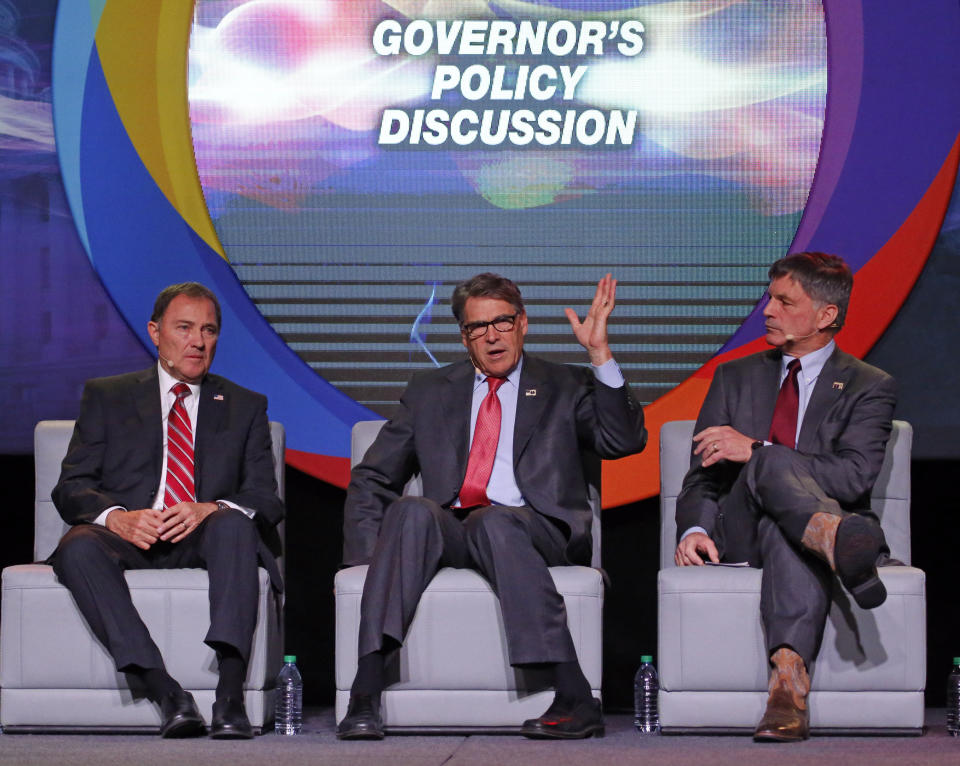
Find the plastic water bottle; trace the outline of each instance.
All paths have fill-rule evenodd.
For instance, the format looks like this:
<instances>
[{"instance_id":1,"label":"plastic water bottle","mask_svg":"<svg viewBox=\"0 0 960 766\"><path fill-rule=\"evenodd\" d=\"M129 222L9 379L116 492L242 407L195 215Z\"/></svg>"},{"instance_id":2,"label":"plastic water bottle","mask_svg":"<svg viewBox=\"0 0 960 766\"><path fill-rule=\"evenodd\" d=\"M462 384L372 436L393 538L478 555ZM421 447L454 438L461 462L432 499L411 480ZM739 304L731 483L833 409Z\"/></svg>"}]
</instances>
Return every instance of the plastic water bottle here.
<instances>
[{"instance_id":1,"label":"plastic water bottle","mask_svg":"<svg viewBox=\"0 0 960 766\"><path fill-rule=\"evenodd\" d=\"M276 679L275 733L282 735L297 735L301 733L302 725L302 692L303 686L302 677L296 665L296 656L286 654L283 658L284 665Z\"/></svg>"},{"instance_id":2,"label":"plastic water bottle","mask_svg":"<svg viewBox=\"0 0 960 766\"><path fill-rule=\"evenodd\" d=\"M657 672L651 655L642 655L641 664L635 676L634 683L634 724L639 733L646 735L655 735L660 733L660 726L658 712L658 703L659 681Z\"/></svg>"},{"instance_id":3,"label":"plastic water bottle","mask_svg":"<svg viewBox=\"0 0 960 766\"><path fill-rule=\"evenodd\" d=\"M946 727L949 734L955 737L960 735L960 656L953 658L953 669L948 675L946 699Z\"/></svg>"}]
</instances>

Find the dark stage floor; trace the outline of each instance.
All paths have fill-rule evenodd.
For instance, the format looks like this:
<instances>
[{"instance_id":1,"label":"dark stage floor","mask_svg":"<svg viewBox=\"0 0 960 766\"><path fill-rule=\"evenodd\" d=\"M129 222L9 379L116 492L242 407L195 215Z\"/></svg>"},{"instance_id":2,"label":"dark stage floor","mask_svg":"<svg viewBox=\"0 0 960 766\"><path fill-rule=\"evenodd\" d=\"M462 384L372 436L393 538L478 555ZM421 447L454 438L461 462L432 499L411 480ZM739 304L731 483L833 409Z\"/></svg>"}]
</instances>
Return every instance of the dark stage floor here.
<instances>
[{"instance_id":1,"label":"dark stage floor","mask_svg":"<svg viewBox=\"0 0 960 766\"><path fill-rule=\"evenodd\" d=\"M807 742L789 745L756 744L746 736L707 737L691 736L640 737L633 729L629 715L607 715L607 737L573 742L540 742L507 735L439 736L395 736L380 742L338 742L334 735L333 711L329 708L307 709L303 734L298 737L281 737L271 733L246 742L198 740L165 741L151 736L117 735L0 735L0 764L70 764L74 766L141 766L183 764L309 766L344 765L438 766L546 764L556 766L636 764L734 766L807 764L815 766L837 763L847 766L904 766L916 764L960 764L960 740L946 735L943 709L927 710L928 731L923 737L815 737Z\"/></svg>"}]
</instances>

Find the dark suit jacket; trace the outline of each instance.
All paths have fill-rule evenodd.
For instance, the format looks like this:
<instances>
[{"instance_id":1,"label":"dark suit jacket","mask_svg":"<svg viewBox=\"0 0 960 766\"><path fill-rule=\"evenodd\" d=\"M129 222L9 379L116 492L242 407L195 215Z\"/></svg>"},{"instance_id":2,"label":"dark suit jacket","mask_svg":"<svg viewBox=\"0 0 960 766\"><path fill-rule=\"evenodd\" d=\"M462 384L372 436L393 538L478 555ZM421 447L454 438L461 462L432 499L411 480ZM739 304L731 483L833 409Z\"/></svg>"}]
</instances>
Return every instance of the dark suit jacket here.
<instances>
[{"instance_id":1,"label":"dark suit jacket","mask_svg":"<svg viewBox=\"0 0 960 766\"><path fill-rule=\"evenodd\" d=\"M895 382L888 374L855 358L837 348L825 364L818 378L801 426L796 450L804 457L820 487L846 510L867 510L870 506L870 493L882 465L886 443L890 434L896 395ZM717 369L698 418L695 433L711 426L728 425L743 434L757 440L767 440L779 387L782 355L779 350L773 349L720 365ZM699 456L694 455L677 502L677 525L678 537L691 527L700 525L712 536L720 501L725 497L745 464L722 461L704 469Z\"/></svg>"},{"instance_id":2,"label":"dark suit jacket","mask_svg":"<svg viewBox=\"0 0 960 766\"><path fill-rule=\"evenodd\" d=\"M143 371L87 381L84 389L81 408L57 484L51 495L64 521L69 524L92 523L103 510L116 504L133 511L150 507L162 483L162 422L158 372L155 366ZM222 499L253 509L257 526L267 547L261 546L261 557L276 585L279 577L272 554L280 553L275 527L285 514L283 504L277 496L265 397L217 375L207 375L201 385L195 436L195 487L198 502L211 502Z\"/></svg>"},{"instance_id":3,"label":"dark suit jacket","mask_svg":"<svg viewBox=\"0 0 960 766\"><path fill-rule=\"evenodd\" d=\"M617 390L599 383L590 369L552 363L524 354L513 441L514 474L527 504L538 512L559 521L568 529L567 559L573 563L590 563L590 528L591 514L580 452L590 450L606 460L640 452L647 443L642 411L626 385ZM385 425L359 465L354 468L348 490L344 519L344 563L350 565L369 562L386 506L400 496L407 481L418 472L422 476L424 496L446 507L456 500L465 475L469 449L470 417L475 371L469 359L415 376L402 396L400 413ZM524 395L534 389L537 395Z\"/></svg>"}]
</instances>

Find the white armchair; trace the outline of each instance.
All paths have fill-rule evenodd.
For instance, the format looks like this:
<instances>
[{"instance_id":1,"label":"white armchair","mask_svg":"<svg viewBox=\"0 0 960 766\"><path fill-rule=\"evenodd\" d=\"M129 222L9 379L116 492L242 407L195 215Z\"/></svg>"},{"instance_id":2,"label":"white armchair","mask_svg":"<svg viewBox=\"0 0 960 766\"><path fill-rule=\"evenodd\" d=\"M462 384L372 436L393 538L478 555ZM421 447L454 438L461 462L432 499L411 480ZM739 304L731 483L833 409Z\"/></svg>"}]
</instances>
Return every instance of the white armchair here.
<instances>
[{"instance_id":1,"label":"white armchair","mask_svg":"<svg viewBox=\"0 0 960 766\"><path fill-rule=\"evenodd\" d=\"M0 620L0 722L5 732L69 731L85 732L96 731L157 732L161 721L157 706L130 691L125 674L117 672L107 650L98 642L77 609L70 592L57 581L51 566L41 563L6 567L2 574L2 616ZM160 650L169 671L194 696L203 715L209 717L218 678L215 653L202 642L209 627L208 574L203 569L133 570L125 573L133 600ZM282 661L282 614L265 569L259 568L259 608L245 688L245 704L253 727L258 731L273 720L273 683ZM73 421L40 421L35 430L36 493L34 557L38 563L48 558L67 529L51 501L51 491L56 483L73 428ZM274 462L280 498L284 492L285 433L282 424L270 423Z\"/></svg>"}]
</instances>

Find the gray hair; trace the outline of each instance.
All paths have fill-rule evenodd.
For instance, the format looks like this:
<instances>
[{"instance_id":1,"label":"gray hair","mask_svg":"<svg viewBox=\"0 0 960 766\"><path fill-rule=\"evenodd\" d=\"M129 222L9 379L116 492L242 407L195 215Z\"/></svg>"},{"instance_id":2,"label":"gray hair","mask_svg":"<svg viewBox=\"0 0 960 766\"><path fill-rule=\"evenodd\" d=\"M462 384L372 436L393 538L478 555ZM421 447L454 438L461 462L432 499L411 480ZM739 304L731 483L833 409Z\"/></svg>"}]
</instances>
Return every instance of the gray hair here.
<instances>
[{"instance_id":1,"label":"gray hair","mask_svg":"<svg viewBox=\"0 0 960 766\"><path fill-rule=\"evenodd\" d=\"M789 276L800 284L806 294L815 301L825 305L832 304L837 306L838 312L835 322L828 329L838 331L844 324L853 285L853 274L844 260L839 256L818 252L802 252L788 255L776 261L769 269L768 276L771 281L784 276Z\"/></svg>"}]
</instances>

